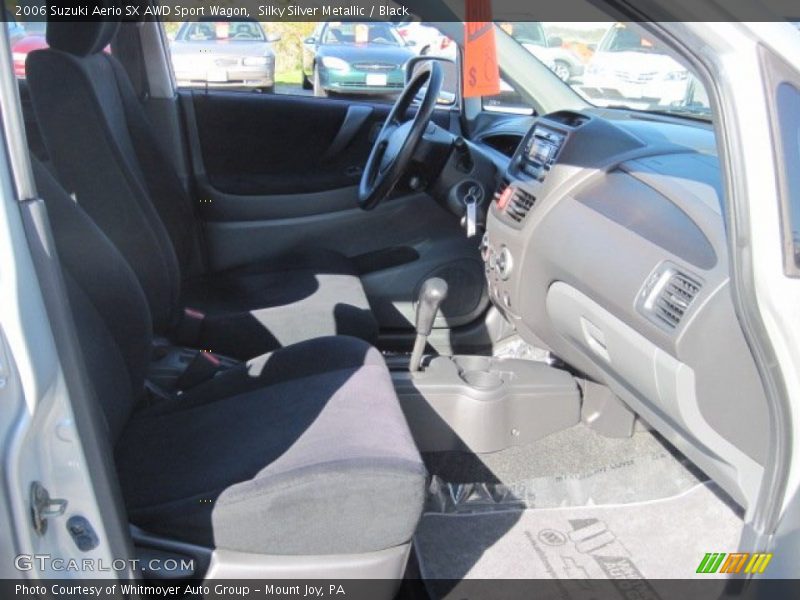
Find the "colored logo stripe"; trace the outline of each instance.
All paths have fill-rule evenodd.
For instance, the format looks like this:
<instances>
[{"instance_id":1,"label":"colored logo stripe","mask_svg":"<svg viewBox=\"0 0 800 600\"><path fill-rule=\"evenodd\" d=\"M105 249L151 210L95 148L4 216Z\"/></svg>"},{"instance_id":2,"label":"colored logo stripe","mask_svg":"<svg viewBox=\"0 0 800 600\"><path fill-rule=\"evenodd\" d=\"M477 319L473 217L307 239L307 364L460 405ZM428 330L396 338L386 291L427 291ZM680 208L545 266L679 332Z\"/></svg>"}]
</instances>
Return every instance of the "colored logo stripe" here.
<instances>
[{"instance_id":1,"label":"colored logo stripe","mask_svg":"<svg viewBox=\"0 0 800 600\"><path fill-rule=\"evenodd\" d=\"M733 553L729 554L723 553L706 553L696 571L697 573L708 574L713 574L718 572L728 574L741 574L744 567L744 573L749 574L760 574L764 572L774 555L766 553Z\"/></svg>"},{"instance_id":2,"label":"colored logo stripe","mask_svg":"<svg viewBox=\"0 0 800 600\"><path fill-rule=\"evenodd\" d=\"M695 572L708 574L717 572L722 562L726 555L725 553L706 553L703 559Z\"/></svg>"},{"instance_id":3,"label":"colored logo stripe","mask_svg":"<svg viewBox=\"0 0 800 600\"><path fill-rule=\"evenodd\" d=\"M760 554L753 554L750 561L745 569L745 573L763 573L774 555L770 554L758 553Z\"/></svg>"},{"instance_id":4,"label":"colored logo stripe","mask_svg":"<svg viewBox=\"0 0 800 600\"><path fill-rule=\"evenodd\" d=\"M738 574L744 566L749 556L749 553L731 553L727 558L722 566L721 573Z\"/></svg>"}]
</instances>

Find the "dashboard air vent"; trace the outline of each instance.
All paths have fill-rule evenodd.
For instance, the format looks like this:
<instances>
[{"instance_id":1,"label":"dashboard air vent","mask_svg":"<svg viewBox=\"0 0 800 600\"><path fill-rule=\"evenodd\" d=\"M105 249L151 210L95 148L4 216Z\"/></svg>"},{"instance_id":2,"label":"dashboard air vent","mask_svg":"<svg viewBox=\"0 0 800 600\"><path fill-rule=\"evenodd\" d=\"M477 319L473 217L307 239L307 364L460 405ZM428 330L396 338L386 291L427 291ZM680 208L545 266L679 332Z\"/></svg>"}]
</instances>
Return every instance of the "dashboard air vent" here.
<instances>
[{"instance_id":1,"label":"dashboard air vent","mask_svg":"<svg viewBox=\"0 0 800 600\"><path fill-rule=\"evenodd\" d=\"M673 329L677 327L701 288L701 283L692 277L678 271L670 269L660 278L663 282L657 289L657 293L652 304L652 314L662 323Z\"/></svg>"},{"instance_id":2,"label":"dashboard air vent","mask_svg":"<svg viewBox=\"0 0 800 600\"><path fill-rule=\"evenodd\" d=\"M509 180L505 178L502 178L496 189L494 198L496 202L502 195L505 190L510 184Z\"/></svg>"},{"instance_id":3,"label":"dashboard air vent","mask_svg":"<svg viewBox=\"0 0 800 600\"><path fill-rule=\"evenodd\" d=\"M535 203L536 199L534 196L521 189L517 188L508 203L506 210L506 214L513 220L519 223L526 217L529 211Z\"/></svg>"}]
</instances>

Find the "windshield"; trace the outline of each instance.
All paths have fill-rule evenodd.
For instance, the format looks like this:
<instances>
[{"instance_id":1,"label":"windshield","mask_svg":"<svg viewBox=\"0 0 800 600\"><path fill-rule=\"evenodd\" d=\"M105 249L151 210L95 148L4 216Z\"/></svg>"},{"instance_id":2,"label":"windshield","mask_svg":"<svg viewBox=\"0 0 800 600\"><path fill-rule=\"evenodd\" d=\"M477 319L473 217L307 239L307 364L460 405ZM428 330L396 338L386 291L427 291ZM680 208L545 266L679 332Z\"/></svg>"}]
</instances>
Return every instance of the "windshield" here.
<instances>
[{"instance_id":1,"label":"windshield","mask_svg":"<svg viewBox=\"0 0 800 600\"><path fill-rule=\"evenodd\" d=\"M617 23L609 29L598 47L598 52L640 52L644 53L653 52L658 52L655 44L646 37L642 35L631 27L621 23Z\"/></svg>"},{"instance_id":2,"label":"windshield","mask_svg":"<svg viewBox=\"0 0 800 600\"><path fill-rule=\"evenodd\" d=\"M392 25L385 23L330 23L323 32L322 44L376 44L396 46L401 45Z\"/></svg>"},{"instance_id":3,"label":"windshield","mask_svg":"<svg viewBox=\"0 0 800 600\"><path fill-rule=\"evenodd\" d=\"M593 105L607 107L620 107L637 110L666 113L707 120L712 117L707 95L699 79L670 51L660 44L639 25L634 23L570 22L555 23L544 22L536 24L516 23L511 37L552 70L560 78ZM547 44L532 46L526 33L538 30L542 31Z\"/></svg>"},{"instance_id":4,"label":"windshield","mask_svg":"<svg viewBox=\"0 0 800 600\"><path fill-rule=\"evenodd\" d=\"M510 35L518 42L522 44L529 44L546 45L544 33L541 23L535 22L504 22L499 23L500 27Z\"/></svg>"},{"instance_id":5,"label":"windshield","mask_svg":"<svg viewBox=\"0 0 800 600\"><path fill-rule=\"evenodd\" d=\"M262 29L257 23L250 21L224 21L222 22L195 22L187 23L183 33L180 37L183 41L194 42L221 41L264 41L265 37Z\"/></svg>"}]
</instances>

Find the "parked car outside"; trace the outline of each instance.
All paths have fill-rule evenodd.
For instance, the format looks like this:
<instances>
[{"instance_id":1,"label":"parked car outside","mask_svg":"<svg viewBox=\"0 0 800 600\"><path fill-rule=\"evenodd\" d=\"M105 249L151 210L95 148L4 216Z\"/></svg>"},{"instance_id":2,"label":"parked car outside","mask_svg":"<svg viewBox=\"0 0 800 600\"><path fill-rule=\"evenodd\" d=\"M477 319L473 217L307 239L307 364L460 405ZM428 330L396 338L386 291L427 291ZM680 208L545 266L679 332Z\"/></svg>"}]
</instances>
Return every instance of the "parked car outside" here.
<instances>
[{"instance_id":1,"label":"parked car outside","mask_svg":"<svg viewBox=\"0 0 800 600\"><path fill-rule=\"evenodd\" d=\"M437 28L417 21L406 21L398 24L396 29L399 34L406 43L419 55L428 55L440 48L443 36Z\"/></svg>"},{"instance_id":2,"label":"parked car outside","mask_svg":"<svg viewBox=\"0 0 800 600\"><path fill-rule=\"evenodd\" d=\"M412 47L419 55L433 56L445 58L456 61L458 52L458 46L449 36L445 35L436 27L419 22L403 22L397 25L397 30L401 37L408 42L413 42Z\"/></svg>"},{"instance_id":3,"label":"parked car outside","mask_svg":"<svg viewBox=\"0 0 800 600\"><path fill-rule=\"evenodd\" d=\"M272 92L275 84L275 54L272 44L281 38L276 34L267 35L259 23L253 20L222 21L202 20L183 23L171 43L171 53L176 79L179 86L201 86L213 88L244 88Z\"/></svg>"},{"instance_id":4,"label":"parked car outside","mask_svg":"<svg viewBox=\"0 0 800 600\"><path fill-rule=\"evenodd\" d=\"M25 64L28 54L36 50L42 49L48 46L46 39L46 23L42 22L28 22L24 24L12 23L8 22L11 43L11 47L14 73L17 78L25 78L26 74L25 68Z\"/></svg>"},{"instance_id":5,"label":"parked car outside","mask_svg":"<svg viewBox=\"0 0 800 600\"><path fill-rule=\"evenodd\" d=\"M568 82L584 74L584 64L582 58L574 51L563 46L563 40L558 37L547 38L541 22L504 22L499 25L527 50L550 68L563 81Z\"/></svg>"},{"instance_id":6,"label":"parked car outside","mask_svg":"<svg viewBox=\"0 0 800 600\"><path fill-rule=\"evenodd\" d=\"M327 22L318 27L312 36L306 39L303 45L303 73L304 87L313 88L315 96L326 96L331 93L346 94L388 95L401 91L405 83L405 64L415 54L390 22Z\"/></svg>"},{"instance_id":7,"label":"parked car outside","mask_svg":"<svg viewBox=\"0 0 800 600\"><path fill-rule=\"evenodd\" d=\"M595 53L586 68L582 86L578 89L595 105L622 105L636 109L645 109L655 106L665 106L684 103L689 83L689 72L663 49L646 37L633 25L617 23L608 30L601 40Z\"/></svg>"},{"instance_id":8,"label":"parked car outside","mask_svg":"<svg viewBox=\"0 0 800 600\"><path fill-rule=\"evenodd\" d=\"M448 58L455 61L457 57L458 49L458 45L454 42L452 38L440 33L438 37L426 54L428 55Z\"/></svg>"}]
</instances>

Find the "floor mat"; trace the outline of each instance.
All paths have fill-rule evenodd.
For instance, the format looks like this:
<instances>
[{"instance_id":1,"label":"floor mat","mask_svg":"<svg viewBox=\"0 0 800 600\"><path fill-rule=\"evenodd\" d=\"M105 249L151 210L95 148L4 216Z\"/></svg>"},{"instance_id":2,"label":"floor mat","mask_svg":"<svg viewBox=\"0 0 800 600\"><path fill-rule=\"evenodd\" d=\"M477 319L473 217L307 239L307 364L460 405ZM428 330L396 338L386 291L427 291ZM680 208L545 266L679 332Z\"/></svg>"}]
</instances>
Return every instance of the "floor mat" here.
<instances>
[{"instance_id":1,"label":"floor mat","mask_svg":"<svg viewBox=\"0 0 800 600\"><path fill-rule=\"evenodd\" d=\"M672 498L616 505L552 508L468 513L431 513L424 516L414 540L422 577L430 582L429 589L436 598L449 595L436 587L436 579L456 580L464 578L495 579L553 579L560 578L605 579L639 578L662 579L693 577L704 553L737 548L742 522L740 516L714 484L704 483Z\"/></svg>"}]
</instances>

